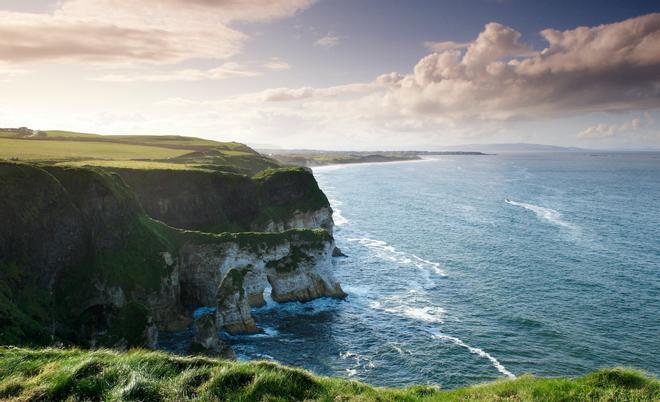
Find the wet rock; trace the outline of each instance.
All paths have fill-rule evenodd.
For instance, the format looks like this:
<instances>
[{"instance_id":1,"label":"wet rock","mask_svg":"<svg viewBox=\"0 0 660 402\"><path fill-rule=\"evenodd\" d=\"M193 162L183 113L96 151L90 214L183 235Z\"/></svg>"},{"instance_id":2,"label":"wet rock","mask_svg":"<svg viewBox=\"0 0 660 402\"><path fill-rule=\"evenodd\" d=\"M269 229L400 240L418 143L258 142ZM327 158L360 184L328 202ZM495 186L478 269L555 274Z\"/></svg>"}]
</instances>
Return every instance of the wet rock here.
<instances>
[{"instance_id":1,"label":"wet rock","mask_svg":"<svg viewBox=\"0 0 660 402\"><path fill-rule=\"evenodd\" d=\"M194 336L189 351L192 353L198 353L214 356L219 356L227 358L234 359L235 355L231 348L219 338L215 314L211 313L206 313L196 316L194 324Z\"/></svg>"}]
</instances>

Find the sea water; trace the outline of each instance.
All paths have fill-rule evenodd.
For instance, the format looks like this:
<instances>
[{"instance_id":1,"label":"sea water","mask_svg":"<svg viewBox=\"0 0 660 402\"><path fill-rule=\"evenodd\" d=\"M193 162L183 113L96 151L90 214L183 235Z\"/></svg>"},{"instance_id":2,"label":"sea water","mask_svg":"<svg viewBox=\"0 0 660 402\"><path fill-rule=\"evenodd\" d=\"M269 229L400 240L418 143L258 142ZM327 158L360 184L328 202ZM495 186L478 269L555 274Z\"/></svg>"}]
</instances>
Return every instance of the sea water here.
<instances>
[{"instance_id":1,"label":"sea water","mask_svg":"<svg viewBox=\"0 0 660 402\"><path fill-rule=\"evenodd\" d=\"M272 303L253 311L257 322L265 331L262 335L227 337L240 359L268 359L309 369L316 373L361 380L372 384L394 386L429 383L452 387L529 373L541 376L572 376L605 366L632 366L660 375L660 153L583 154L571 153L470 156L441 156L413 162L333 166L314 169L314 175L333 206L336 243L348 257L335 259L335 273L349 297L344 301L323 299L308 303Z\"/></svg>"}]
</instances>

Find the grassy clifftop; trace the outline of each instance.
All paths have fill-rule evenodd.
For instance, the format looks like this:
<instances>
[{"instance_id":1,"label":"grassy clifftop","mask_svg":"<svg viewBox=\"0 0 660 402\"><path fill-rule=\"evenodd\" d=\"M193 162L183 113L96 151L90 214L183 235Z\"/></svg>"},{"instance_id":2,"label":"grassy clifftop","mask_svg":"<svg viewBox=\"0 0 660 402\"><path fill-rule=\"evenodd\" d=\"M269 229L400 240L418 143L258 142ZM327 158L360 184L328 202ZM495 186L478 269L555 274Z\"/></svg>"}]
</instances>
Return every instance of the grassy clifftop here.
<instances>
[{"instance_id":1,"label":"grassy clifftop","mask_svg":"<svg viewBox=\"0 0 660 402\"><path fill-rule=\"evenodd\" d=\"M660 399L660 382L642 373L627 369L603 369L578 378L536 378L529 376L445 391L433 386L418 386L401 389L376 388L362 383L335 378L319 377L302 370L285 367L271 362L255 362L243 363L200 357L179 357L164 353L135 350L123 353L107 350L84 351L79 350L0 348L0 400L71 400L100 400L183 401L187 400L256 401L497 401L652 401Z\"/></svg>"},{"instance_id":2,"label":"grassy clifftop","mask_svg":"<svg viewBox=\"0 0 660 402\"><path fill-rule=\"evenodd\" d=\"M0 158L27 161L73 164L77 166L91 166L145 169L154 168L226 171L251 175L270 167L278 167L277 162L260 154L244 144L233 142L222 142L197 138L171 135L106 135L90 134L61 131L36 131L25 128L15 129L0 128Z\"/></svg>"}]
</instances>

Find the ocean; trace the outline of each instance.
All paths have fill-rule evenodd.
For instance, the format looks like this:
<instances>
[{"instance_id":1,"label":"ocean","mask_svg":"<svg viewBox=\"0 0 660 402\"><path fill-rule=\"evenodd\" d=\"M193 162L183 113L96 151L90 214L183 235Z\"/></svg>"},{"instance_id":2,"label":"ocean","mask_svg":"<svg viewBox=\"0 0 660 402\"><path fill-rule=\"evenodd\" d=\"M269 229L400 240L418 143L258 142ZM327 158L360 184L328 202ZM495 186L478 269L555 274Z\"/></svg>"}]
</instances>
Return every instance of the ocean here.
<instances>
[{"instance_id":1,"label":"ocean","mask_svg":"<svg viewBox=\"0 0 660 402\"><path fill-rule=\"evenodd\" d=\"M317 374L339 376L387 386L433 383L448 388L529 373L541 376L574 376L605 366L633 366L660 375L660 153L557 153L474 156L440 156L412 162L328 166L314 169L314 174L334 209L336 243L348 257L335 259L336 276L349 296L343 301L326 299L307 303L269 304L253 312L264 334L228 338L240 359L269 359L311 370Z\"/></svg>"}]
</instances>

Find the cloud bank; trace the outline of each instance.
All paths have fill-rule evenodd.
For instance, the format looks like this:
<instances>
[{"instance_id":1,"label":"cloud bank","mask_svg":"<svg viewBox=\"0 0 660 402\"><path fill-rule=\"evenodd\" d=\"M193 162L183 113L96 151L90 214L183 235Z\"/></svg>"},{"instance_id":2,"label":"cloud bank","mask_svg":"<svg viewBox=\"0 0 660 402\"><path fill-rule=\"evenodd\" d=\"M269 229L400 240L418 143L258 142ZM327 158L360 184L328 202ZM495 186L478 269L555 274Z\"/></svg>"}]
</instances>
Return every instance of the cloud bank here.
<instances>
[{"instance_id":1,"label":"cloud bank","mask_svg":"<svg viewBox=\"0 0 660 402\"><path fill-rule=\"evenodd\" d=\"M147 62L152 63L172 63L195 58L223 59L238 53L248 36L228 26L232 21L265 21L288 16L312 4L313 0L125 0L61 0L51 14L0 11L0 61L15 63L58 60L78 62L113 63Z\"/></svg>"},{"instance_id":2,"label":"cloud bank","mask_svg":"<svg viewBox=\"0 0 660 402\"><path fill-rule=\"evenodd\" d=\"M468 43L442 42L428 45L439 50L421 58L410 73L404 74L395 72L381 75L374 80L380 87L380 97L376 99L369 95L373 115L384 119L401 118L418 119L418 127L427 127L435 122L500 121L514 119L531 119L569 115L600 111L625 111L660 107L660 14L650 14L616 23L562 31L547 29L539 33L547 42L547 47L537 52L521 41L521 34L512 28L498 23L488 23L476 39ZM270 90L274 95L263 100L295 100L327 97L327 92L335 92L332 88L311 88L281 89ZM371 93L373 88L368 84L351 84L352 89L362 86ZM364 102L354 99L349 101L364 111Z\"/></svg>"}]
</instances>

